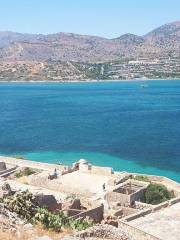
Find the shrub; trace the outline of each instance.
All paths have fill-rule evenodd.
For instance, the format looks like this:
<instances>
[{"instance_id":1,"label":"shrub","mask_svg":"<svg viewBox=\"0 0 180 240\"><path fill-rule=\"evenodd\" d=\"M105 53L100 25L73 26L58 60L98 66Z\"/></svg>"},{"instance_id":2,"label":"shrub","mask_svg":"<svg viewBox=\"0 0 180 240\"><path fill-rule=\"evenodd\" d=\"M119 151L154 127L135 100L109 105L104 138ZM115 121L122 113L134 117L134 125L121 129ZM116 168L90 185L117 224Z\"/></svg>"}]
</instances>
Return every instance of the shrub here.
<instances>
[{"instance_id":1,"label":"shrub","mask_svg":"<svg viewBox=\"0 0 180 240\"><path fill-rule=\"evenodd\" d=\"M26 159L24 157L19 155L16 155L11 157L19 159L23 160Z\"/></svg>"},{"instance_id":2,"label":"shrub","mask_svg":"<svg viewBox=\"0 0 180 240\"><path fill-rule=\"evenodd\" d=\"M135 175L137 176L133 176L134 181L135 180L147 182L150 182L149 178L147 176L141 175Z\"/></svg>"},{"instance_id":3,"label":"shrub","mask_svg":"<svg viewBox=\"0 0 180 240\"><path fill-rule=\"evenodd\" d=\"M92 226L92 222L87 220L79 219L69 219L62 211L58 213L53 213L44 208L38 208L38 209L33 219L34 223L41 223L45 228L50 229L56 231L60 231L62 227L66 227L71 229L81 231L79 230L84 230L89 227Z\"/></svg>"},{"instance_id":4,"label":"shrub","mask_svg":"<svg viewBox=\"0 0 180 240\"><path fill-rule=\"evenodd\" d=\"M54 213L45 208L40 208L35 201L33 196L28 190L17 194L13 196L8 197L4 199L3 200L5 207L11 211L16 213L28 221L34 224L41 223L46 229L50 229L59 232L63 226L64 229L65 228L70 228L76 230L83 230L91 226L92 226L92 222L87 220L79 219L76 220L68 218L62 211Z\"/></svg>"},{"instance_id":5,"label":"shrub","mask_svg":"<svg viewBox=\"0 0 180 240\"><path fill-rule=\"evenodd\" d=\"M68 219L64 214L63 212L60 212L56 214L53 213L44 208L38 208L38 209L34 217L34 223L41 223L45 228L54 230L55 231L60 231L62 227L68 225Z\"/></svg>"},{"instance_id":6,"label":"shrub","mask_svg":"<svg viewBox=\"0 0 180 240\"><path fill-rule=\"evenodd\" d=\"M147 188L145 194L145 201L146 203L155 205L163 202L172 198L173 196L174 198L174 193L167 190L167 188L163 185L155 183L151 183Z\"/></svg>"},{"instance_id":7,"label":"shrub","mask_svg":"<svg viewBox=\"0 0 180 240\"><path fill-rule=\"evenodd\" d=\"M12 212L14 212L21 216L25 219L31 221L32 219L32 218L36 212L36 204L34 200L33 195L27 190L28 191L24 191L13 196L10 196L6 198L3 200L4 202L5 207L11 211Z\"/></svg>"},{"instance_id":8,"label":"shrub","mask_svg":"<svg viewBox=\"0 0 180 240\"><path fill-rule=\"evenodd\" d=\"M123 180L124 181L131 179L133 179L139 181L150 182L150 180L147 176L143 175L138 175L132 176L134 175L128 175L130 176L126 176Z\"/></svg>"},{"instance_id":9,"label":"shrub","mask_svg":"<svg viewBox=\"0 0 180 240\"><path fill-rule=\"evenodd\" d=\"M24 168L23 170L21 170L14 175L18 178L25 176L28 176L34 173L35 173L34 170L28 167Z\"/></svg>"},{"instance_id":10,"label":"shrub","mask_svg":"<svg viewBox=\"0 0 180 240\"><path fill-rule=\"evenodd\" d=\"M93 226L93 222L87 219L83 220L84 219L75 219L77 220L71 219L69 222L70 228L76 230L80 231L85 230L85 229L90 227Z\"/></svg>"}]
</instances>

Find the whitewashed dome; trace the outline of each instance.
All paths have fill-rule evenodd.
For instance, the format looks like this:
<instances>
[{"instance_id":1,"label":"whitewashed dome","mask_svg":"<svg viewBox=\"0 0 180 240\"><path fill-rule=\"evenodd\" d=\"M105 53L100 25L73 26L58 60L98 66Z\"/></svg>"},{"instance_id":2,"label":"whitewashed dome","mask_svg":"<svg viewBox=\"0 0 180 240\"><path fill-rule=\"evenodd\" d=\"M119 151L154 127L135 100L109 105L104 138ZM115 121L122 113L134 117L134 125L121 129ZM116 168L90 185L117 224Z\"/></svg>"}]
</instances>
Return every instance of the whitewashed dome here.
<instances>
[{"instance_id":1,"label":"whitewashed dome","mask_svg":"<svg viewBox=\"0 0 180 240\"><path fill-rule=\"evenodd\" d=\"M80 164L88 164L88 161L84 159L81 159L77 162Z\"/></svg>"}]
</instances>

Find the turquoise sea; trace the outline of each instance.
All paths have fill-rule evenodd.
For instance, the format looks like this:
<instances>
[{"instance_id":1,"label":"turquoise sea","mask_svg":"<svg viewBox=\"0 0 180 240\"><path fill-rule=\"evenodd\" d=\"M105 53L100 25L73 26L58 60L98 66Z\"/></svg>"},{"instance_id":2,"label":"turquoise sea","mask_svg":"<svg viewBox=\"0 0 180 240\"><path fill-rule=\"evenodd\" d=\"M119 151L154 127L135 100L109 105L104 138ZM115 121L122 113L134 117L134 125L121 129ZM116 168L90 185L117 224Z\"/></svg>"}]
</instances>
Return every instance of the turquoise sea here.
<instances>
[{"instance_id":1,"label":"turquoise sea","mask_svg":"<svg viewBox=\"0 0 180 240\"><path fill-rule=\"evenodd\" d=\"M112 166L115 170L164 175L176 180L180 182L180 81L176 80L166 81L146 81L75 83L0 83L0 155L20 155L36 161L51 162L61 162L65 164L69 164L81 158L85 158L95 164L105 166Z\"/></svg>"}]
</instances>

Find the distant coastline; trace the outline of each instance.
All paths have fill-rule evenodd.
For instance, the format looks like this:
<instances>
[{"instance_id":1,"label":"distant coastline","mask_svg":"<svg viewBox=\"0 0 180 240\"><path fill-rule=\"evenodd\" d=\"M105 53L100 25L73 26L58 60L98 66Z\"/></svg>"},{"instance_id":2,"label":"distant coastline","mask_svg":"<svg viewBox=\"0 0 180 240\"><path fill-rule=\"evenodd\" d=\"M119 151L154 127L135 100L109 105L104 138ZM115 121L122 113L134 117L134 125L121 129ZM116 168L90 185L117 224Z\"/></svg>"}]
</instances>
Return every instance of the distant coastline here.
<instances>
[{"instance_id":1,"label":"distant coastline","mask_svg":"<svg viewBox=\"0 0 180 240\"><path fill-rule=\"evenodd\" d=\"M158 81L175 81L180 80L180 78L169 78L161 79L163 78L155 79L146 79L142 78L142 79L135 78L133 79L118 79L96 80L87 79L79 80L0 80L0 83L88 83L109 82L135 82Z\"/></svg>"}]
</instances>

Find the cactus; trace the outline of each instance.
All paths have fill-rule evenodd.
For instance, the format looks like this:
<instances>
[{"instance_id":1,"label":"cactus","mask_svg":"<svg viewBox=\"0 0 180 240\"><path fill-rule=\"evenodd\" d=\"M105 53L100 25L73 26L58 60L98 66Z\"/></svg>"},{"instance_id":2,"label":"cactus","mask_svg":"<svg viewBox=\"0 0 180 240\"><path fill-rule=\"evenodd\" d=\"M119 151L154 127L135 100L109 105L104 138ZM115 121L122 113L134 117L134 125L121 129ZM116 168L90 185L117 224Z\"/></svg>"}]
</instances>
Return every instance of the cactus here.
<instances>
[{"instance_id":1,"label":"cactus","mask_svg":"<svg viewBox=\"0 0 180 240\"><path fill-rule=\"evenodd\" d=\"M70 219L61 211L54 213L45 208L40 208L36 203L32 194L27 190L22 192L17 193L13 196L7 197L3 199L4 205L7 209L18 214L20 216L26 220L34 224L41 223L45 228L50 229L56 231L60 231L62 227L65 228L67 227L76 230L83 230L91 226L92 226L92 222L86 219L85 220L81 219L73 220L75 219Z\"/></svg>"},{"instance_id":2,"label":"cactus","mask_svg":"<svg viewBox=\"0 0 180 240\"><path fill-rule=\"evenodd\" d=\"M12 212L14 212L21 216L25 219L30 221L36 212L36 208L37 208L35 203L33 195L27 190L20 193L18 193L13 196L8 197L3 200L4 202L5 207Z\"/></svg>"}]
</instances>

